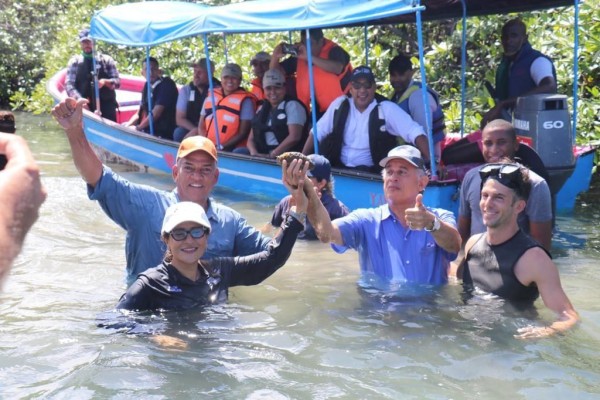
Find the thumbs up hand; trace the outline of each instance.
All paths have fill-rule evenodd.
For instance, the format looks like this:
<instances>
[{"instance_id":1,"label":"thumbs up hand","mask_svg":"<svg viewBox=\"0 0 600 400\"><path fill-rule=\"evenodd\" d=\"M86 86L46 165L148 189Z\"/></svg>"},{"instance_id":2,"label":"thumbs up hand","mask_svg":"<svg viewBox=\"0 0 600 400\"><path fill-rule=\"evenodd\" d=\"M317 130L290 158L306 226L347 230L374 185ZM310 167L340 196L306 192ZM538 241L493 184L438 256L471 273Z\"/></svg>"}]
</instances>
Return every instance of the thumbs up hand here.
<instances>
[{"instance_id":1,"label":"thumbs up hand","mask_svg":"<svg viewBox=\"0 0 600 400\"><path fill-rule=\"evenodd\" d=\"M406 223L411 230L421 230L427 227L432 227L435 216L427 210L423 203L423 194L417 194L415 202L415 206L411 208L405 209L405 219Z\"/></svg>"}]
</instances>

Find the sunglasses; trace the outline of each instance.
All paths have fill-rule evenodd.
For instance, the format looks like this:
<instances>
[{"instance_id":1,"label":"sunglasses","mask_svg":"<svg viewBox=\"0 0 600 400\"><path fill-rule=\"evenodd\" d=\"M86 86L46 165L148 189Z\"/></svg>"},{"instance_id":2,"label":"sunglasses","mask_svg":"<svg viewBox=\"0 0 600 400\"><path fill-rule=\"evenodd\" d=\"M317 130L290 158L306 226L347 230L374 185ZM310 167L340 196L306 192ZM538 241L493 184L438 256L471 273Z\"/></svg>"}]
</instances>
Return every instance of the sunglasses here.
<instances>
[{"instance_id":1,"label":"sunglasses","mask_svg":"<svg viewBox=\"0 0 600 400\"><path fill-rule=\"evenodd\" d=\"M187 238L188 234L194 239L200 239L208 234L208 228L198 227L197 228L193 228L189 230L181 229L175 229L170 232L170 236L177 241L182 241Z\"/></svg>"},{"instance_id":2,"label":"sunglasses","mask_svg":"<svg viewBox=\"0 0 600 400\"><path fill-rule=\"evenodd\" d=\"M502 163L488 164L484 166L479 170L480 179L482 188L487 179L491 178L500 182L501 184L517 191L520 196L523 192L523 180L521 172L521 166L517 164Z\"/></svg>"},{"instance_id":3,"label":"sunglasses","mask_svg":"<svg viewBox=\"0 0 600 400\"><path fill-rule=\"evenodd\" d=\"M358 90L362 88L365 89L370 89L373 87L373 83L371 82L359 83L361 82L351 82L352 87L356 90Z\"/></svg>"}]
</instances>

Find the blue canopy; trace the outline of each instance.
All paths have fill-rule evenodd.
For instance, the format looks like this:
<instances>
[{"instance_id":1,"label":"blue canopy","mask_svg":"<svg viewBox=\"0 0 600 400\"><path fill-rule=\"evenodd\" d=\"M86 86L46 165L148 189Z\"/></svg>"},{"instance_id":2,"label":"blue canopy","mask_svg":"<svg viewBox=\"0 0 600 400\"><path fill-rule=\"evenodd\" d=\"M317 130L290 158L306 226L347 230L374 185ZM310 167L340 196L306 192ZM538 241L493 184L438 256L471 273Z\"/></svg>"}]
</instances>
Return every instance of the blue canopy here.
<instances>
[{"instance_id":1,"label":"blue canopy","mask_svg":"<svg viewBox=\"0 0 600 400\"><path fill-rule=\"evenodd\" d=\"M174 1L165 1L130 3L109 7L96 13L91 20L91 36L95 39L115 44L131 46L150 46L207 33L229 33L285 31L321 27L329 27L354 24L387 18L403 14L411 13L424 8L413 5L413 0L256 0L222 6L206 6L198 4Z\"/></svg>"},{"instance_id":2,"label":"blue canopy","mask_svg":"<svg viewBox=\"0 0 600 400\"><path fill-rule=\"evenodd\" d=\"M91 35L96 39L110 43L131 46L150 46L207 33L230 33L286 31L322 27L409 22L415 22L414 13L418 10L423 11L423 19L457 18L463 16L463 7L467 15L519 12L536 9L573 5L573 0L427 0L419 1L413 0L255 0L221 6L205 6L201 4L175 1L151 1L110 6L94 14L91 23Z\"/></svg>"}]
</instances>

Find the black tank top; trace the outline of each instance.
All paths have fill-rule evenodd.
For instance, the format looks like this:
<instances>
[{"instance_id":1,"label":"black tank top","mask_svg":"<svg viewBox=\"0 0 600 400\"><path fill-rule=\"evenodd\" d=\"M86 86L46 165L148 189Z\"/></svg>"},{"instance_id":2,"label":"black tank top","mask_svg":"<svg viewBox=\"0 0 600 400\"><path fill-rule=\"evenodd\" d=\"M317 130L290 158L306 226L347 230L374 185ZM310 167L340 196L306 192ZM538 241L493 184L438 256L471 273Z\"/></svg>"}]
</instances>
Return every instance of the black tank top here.
<instances>
[{"instance_id":1,"label":"black tank top","mask_svg":"<svg viewBox=\"0 0 600 400\"><path fill-rule=\"evenodd\" d=\"M485 291L513 301L524 302L533 302L539 295L538 289L536 285L525 286L519 282L514 272L514 266L523 254L531 248L538 247L543 248L536 241L520 230L511 239L499 245L490 245L485 239L488 235L482 233L467 255L463 281L465 285L477 287Z\"/></svg>"}]
</instances>

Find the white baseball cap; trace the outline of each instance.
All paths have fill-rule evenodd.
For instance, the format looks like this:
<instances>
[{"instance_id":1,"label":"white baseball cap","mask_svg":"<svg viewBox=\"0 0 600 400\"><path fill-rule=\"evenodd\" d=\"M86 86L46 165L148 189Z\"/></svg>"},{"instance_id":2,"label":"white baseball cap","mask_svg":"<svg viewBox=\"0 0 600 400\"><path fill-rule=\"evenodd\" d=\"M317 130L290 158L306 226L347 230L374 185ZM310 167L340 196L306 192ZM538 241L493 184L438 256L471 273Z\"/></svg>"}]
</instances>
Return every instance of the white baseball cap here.
<instances>
[{"instance_id":1,"label":"white baseball cap","mask_svg":"<svg viewBox=\"0 0 600 400\"><path fill-rule=\"evenodd\" d=\"M196 203L184 201L171 205L167 210L164 217L161 232L162 234L169 233L178 225L184 222L194 222L207 228L210 233L211 226L203 207Z\"/></svg>"}]
</instances>

